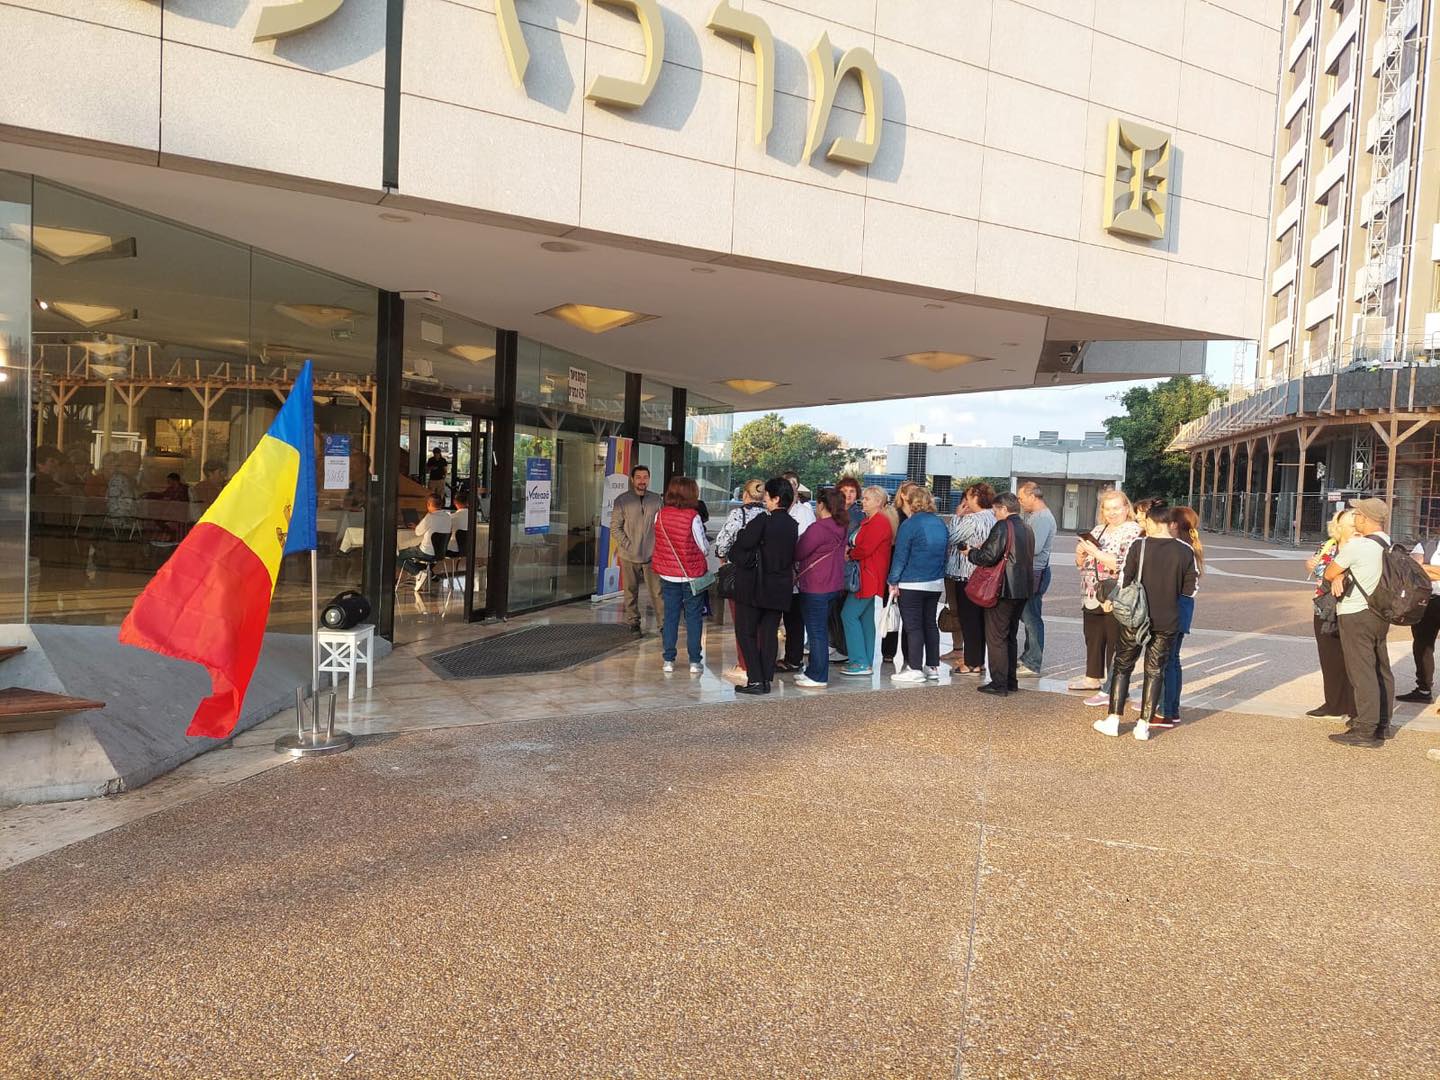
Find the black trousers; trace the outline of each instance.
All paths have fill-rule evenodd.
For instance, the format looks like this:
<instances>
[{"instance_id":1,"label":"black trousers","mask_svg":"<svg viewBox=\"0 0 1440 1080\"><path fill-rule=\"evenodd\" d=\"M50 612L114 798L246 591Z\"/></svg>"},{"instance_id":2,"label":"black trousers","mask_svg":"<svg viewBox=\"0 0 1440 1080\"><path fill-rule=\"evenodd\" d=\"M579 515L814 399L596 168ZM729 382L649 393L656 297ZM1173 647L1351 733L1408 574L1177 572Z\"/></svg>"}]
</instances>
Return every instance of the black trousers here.
<instances>
[{"instance_id":1,"label":"black trousers","mask_svg":"<svg viewBox=\"0 0 1440 1080\"><path fill-rule=\"evenodd\" d=\"M985 635L991 685L1018 691L1017 670L1018 642L1018 631L1026 601L1001 598L992 609L984 609Z\"/></svg>"},{"instance_id":2,"label":"black trousers","mask_svg":"<svg viewBox=\"0 0 1440 1080\"><path fill-rule=\"evenodd\" d=\"M735 628L737 640L746 665L748 682L770 684L774 679L778 646L777 633L782 613L776 610L760 608L738 601L735 608Z\"/></svg>"},{"instance_id":3,"label":"black trousers","mask_svg":"<svg viewBox=\"0 0 1440 1080\"><path fill-rule=\"evenodd\" d=\"M1106 678L1111 661L1115 658L1121 643L1121 626L1112 614L1101 609L1082 608L1082 623L1086 649L1086 678L1102 680Z\"/></svg>"},{"instance_id":4,"label":"black trousers","mask_svg":"<svg viewBox=\"0 0 1440 1080\"><path fill-rule=\"evenodd\" d=\"M927 667L937 667L939 663L939 633L936 616L940 594L936 592L908 589L902 586L899 591L899 602L903 628L904 657L908 666L917 670Z\"/></svg>"},{"instance_id":5,"label":"black trousers","mask_svg":"<svg viewBox=\"0 0 1440 1080\"><path fill-rule=\"evenodd\" d=\"M1354 693L1356 726L1360 730L1380 730L1388 727L1391 719L1394 696L1394 680L1386 646L1390 625L1367 608L1364 612L1339 615L1340 638L1347 670Z\"/></svg>"},{"instance_id":6,"label":"black trousers","mask_svg":"<svg viewBox=\"0 0 1440 1080\"><path fill-rule=\"evenodd\" d=\"M958 603L957 614L960 622L963 641L963 660L966 667L977 668L982 667L985 661L986 637L986 609L979 607L965 593L965 581L959 581L958 586Z\"/></svg>"},{"instance_id":7,"label":"black trousers","mask_svg":"<svg viewBox=\"0 0 1440 1080\"><path fill-rule=\"evenodd\" d=\"M965 636L963 626L960 620L960 596L963 591L964 583L957 578L945 578L946 602L952 617L952 622L956 629L952 633L952 649L957 652L963 653Z\"/></svg>"},{"instance_id":8,"label":"black trousers","mask_svg":"<svg viewBox=\"0 0 1440 1080\"><path fill-rule=\"evenodd\" d=\"M799 668L804 662L804 646L805 642L804 619L799 593L793 595L790 607L783 615L783 623L785 631L785 647L784 658L786 663Z\"/></svg>"},{"instance_id":9,"label":"black trousers","mask_svg":"<svg viewBox=\"0 0 1440 1080\"><path fill-rule=\"evenodd\" d=\"M1350 717L1355 716L1355 697L1346 666L1341 639L1338 634L1326 634L1321 631L1319 616L1314 616L1313 623L1325 697L1322 708L1328 715Z\"/></svg>"},{"instance_id":10,"label":"black trousers","mask_svg":"<svg viewBox=\"0 0 1440 1080\"><path fill-rule=\"evenodd\" d=\"M1434 666L1434 651L1437 638L1440 634L1440 597L1431 597L1421 621L1412 628L1413 640L1413 653L1416 670L1416 687L1428 692L1433 690Z\"/></svg>"},{"instance_id":11,"label":"black trousers","mask_svg":"<svg viewBox=\"0 0 1440 1080\"><path fill-rule=\"evenodd\" d=\"M1154 720L1159 705L1163 698L1164 674L1174 642L1175 631L1156 632L1152 628L1148 641L1143 645L1144 659L1143 686L1140 719L1148 723ZM1121 717L1129 694L1131 677L1143 647L1130 629L1123 626L1111 616L1107 616L1119 631L1119 644L1114 657L1114 675L1110 692L1109 713Z\"/></svg>"}]
</instances>

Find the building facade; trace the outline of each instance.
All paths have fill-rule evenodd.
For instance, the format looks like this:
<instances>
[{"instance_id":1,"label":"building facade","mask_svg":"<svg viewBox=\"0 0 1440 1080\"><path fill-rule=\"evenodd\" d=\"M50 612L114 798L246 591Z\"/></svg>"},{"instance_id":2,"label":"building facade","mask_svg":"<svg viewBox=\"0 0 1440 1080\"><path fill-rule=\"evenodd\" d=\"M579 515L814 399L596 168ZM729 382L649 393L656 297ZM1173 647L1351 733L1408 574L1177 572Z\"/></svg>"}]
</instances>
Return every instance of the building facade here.
<instances>
[{"instance_id":1,"label":"building facade","mask_svg":"<svg viewBox=\"0 0 1440 1080\"><path fill-rule=\"evenodd\" d=\"M732 411L1199 372L1206 340L1257 337L1281 24L1269 0L972 0L940 5L923 0L591 0L8 0L0 12L14 70L0 112L0 300L5 332L0 413L13 438L0 441L0 624L33 647L23 676L69 690L81 651L132 671L161 661L114 645L114 628L136 595L264 430L303 360L315 361L324 589L365 591L382 633L401 642L414 619L502 617L612 589L604 508L625 465L698 473L704 491L728 492ZM26 735L21 761L84 743L63 783L0 773L0 798L111 790L141 781L195 751L166 710L112 697L101 714ZM395 595L397 553L428 491L471 496L448 597ZM267 647L245 723L262 716L305 662L304 567L283 567ZM529 478L550 479L543 521L527 512Z\"/></svg>"},{"instance_id":2,"label":"building facade","mask_svg":"<svg viewBox=\"0 0 1440 1080\"><path fill-rule=\"evenodd\" d=\"M1330 513L1351 493L1379 494L1393 500L1397 536L1431 535L1440 525L1440 506L1434 499L1440 463L1440 384L1433 369L1440 355L1440 175L1428 122L1437 90L1430 41L1438 6L1428 0L1286 0L1265 323L1254 377L1238 380L1229 400L1183 430L1173 446L1191 453L1193 483L1209 526L1294 541L1323 537Z\"/></svg>"}]
</instances>

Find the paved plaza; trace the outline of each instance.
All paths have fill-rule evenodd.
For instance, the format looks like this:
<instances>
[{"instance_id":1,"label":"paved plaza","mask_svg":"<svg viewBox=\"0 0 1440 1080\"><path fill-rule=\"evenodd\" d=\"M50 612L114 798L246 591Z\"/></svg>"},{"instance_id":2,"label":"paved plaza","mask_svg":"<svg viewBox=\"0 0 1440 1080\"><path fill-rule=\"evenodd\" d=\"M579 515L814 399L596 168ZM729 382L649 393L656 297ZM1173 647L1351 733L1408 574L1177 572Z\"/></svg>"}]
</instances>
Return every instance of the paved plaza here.
<instances>
[{"instance_id":1,"label":"paved plaza","mask_svg":"<svg viewBox=\"0 0 1440 1080\"><path fill-rule=\"evenodd\" d=\"M89 803L0 810L0 953L0 1076L495 1076L1435 1077L1440 1067L1433 1002L1440 999L1440 769L1426 751L1440 744L1435 715L1402 705L1400 736L1380 751L1347 750L1325 738L1338 728L1300 715L1317 702L1301 552L1215 537L1189 656L1186 723L1145 743L1096 736L1078 696L1033 689L998 701L975 694L972 683L913 689L856 687L738 702L719 675L662 677L653 639L563 675L444 683L415 657L488 631L439 619L421 624L344 715L363 739L349 755L276 767L269 747L285 716L134 794ZM1046 689L1055 690L1080 664L1077 587L1067 571L1054 589ZM727 662L724 630L708 628L708 667ZM1408 689L1408 634L1396 633L1397 683ZM545 618L609 618L603 606L563 609Z\"/></svg>"}]
</instances>

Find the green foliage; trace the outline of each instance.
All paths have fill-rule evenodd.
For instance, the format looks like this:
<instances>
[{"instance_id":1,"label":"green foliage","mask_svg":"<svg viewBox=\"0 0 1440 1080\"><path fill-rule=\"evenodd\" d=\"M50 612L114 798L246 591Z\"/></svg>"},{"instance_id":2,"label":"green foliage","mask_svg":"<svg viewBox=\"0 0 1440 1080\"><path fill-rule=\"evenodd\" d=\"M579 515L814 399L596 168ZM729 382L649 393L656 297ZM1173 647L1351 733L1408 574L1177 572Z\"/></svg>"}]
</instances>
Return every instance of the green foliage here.
<instances>
[{"instance_id":1,"label":"green foliage","mask_svg":"<svg viewBox=\"0 0 1440 1080\"><path fill-rule=\"evenodd\" d=\"M812 490L835 482L854 464L864 459L871 452L866 449L842 447L839 437L806 424L788 425L777 413L769 413L740 427L734 434L732 447L733 465L732 473L736 483L751 478L769 479L789 470L795 471L804 485Z\"/></svg>"},{"instance_id":2,"label":"green foliage","mask_svg":"<svg viewBox=\"0 0 1440 1080\"><path fill-rule=\"evenodd\" d=\"M1124 440L1127 453L1126 491L1134 498L1162 496L1173 503L1185 501L1189 491L1189 458L1184 452L1166 453L1165 449L1182 424L1206 414L1211 402L1226 392L1203 378L1178 376L1152 387L1134 387L1118 398L1126 411L1125 415L1111 417L1104 421L1107 436Z\"/></svg>"}]
</instances>

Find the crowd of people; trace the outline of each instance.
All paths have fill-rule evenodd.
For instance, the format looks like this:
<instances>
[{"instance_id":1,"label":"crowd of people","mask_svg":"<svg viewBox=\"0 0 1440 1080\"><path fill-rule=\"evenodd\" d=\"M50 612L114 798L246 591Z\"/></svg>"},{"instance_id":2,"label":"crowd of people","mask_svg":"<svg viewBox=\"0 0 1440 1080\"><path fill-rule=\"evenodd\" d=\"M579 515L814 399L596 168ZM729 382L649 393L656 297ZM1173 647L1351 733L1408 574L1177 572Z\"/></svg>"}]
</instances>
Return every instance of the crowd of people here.
<instances>
[{"instance_id":1,"label":"crowd of people","mask_svg":"<svg viewBox=\"0 0 1440 1080\"><path fill-rule=\"evenodd\" d=\"M651 490L648 469L633 470L630 491L617 498L611 525L620 553L627 622L641 629L641 588L647 588L661 623L664 671L675 671L682 613L691 674L703 671L702 605L713 579L707 555L720 558L719 592L731 605L737 648L737 694L766 695L782 675L804 690L824 690L836 669L842 677L874 676L876 665L893 664L892 684L901 686L940 681L942 663L951 662L952 677L974 678L980 693L1003 697L1041 673L1044 656L1043 599L1049 587L1056 523L1037 484L999 494L986 482L969 485L955 514L940 514L929 487L903 483L895 495L845 476L807 500L793 471L766 481L749 479L710 546L694 479L674 476L661 497ZM1195 511L1154 498L1132 505L1125 493L1109 489L1100 499L1096 527L1078 536L1074 553L1084 592L1085 675L1069 689L1092 692L1085 704L1108 708L1096 731L1119 735L1134 669L1141 663L1143 685L1134 738L1148 740L1152 728L1179 722L1182 641L1189 631L1204 558ZM952 637L954 649L941 656L942 623Z\"/></svg>"},{"instance_id":2,"label":"crowd of people","mask_svg":"<svg viewBox=\"0 0 1440 1080\"><path fill-rule=\"evenodd\" d=\"M664 672L676 670L682 621L690 674L702 673L704 623L714 585L732 613L738 657L729 674L741 695L767 695L782 675L807 692L825 690L833 677L871 677L882 665L892 665L892 686L936 683L949 662L953 682L972 677L980 694L1005 696L1041 674L1045 649L1044 598L1050 586L1057 525L1038 485L1027 481L1013 494L981 482L968 485L954 513L940 513L929 487L904 482L895 494L847 476L809 496L794 472L745 482L712 543L706 525L710 515L693 477L674 476L659 495L644 465L631 471L629 490L616 498L610 524L620 563L625 617L632 630L642 630L642 594L647 592L661 627ZM1075 537L1074 563L1079 573L1086 672L1066 685L1105 714L1092 726L1107 737L1120 735L1137 666L1142 686L1132 736L1141 741L1180 722L1184 642L1191 629L1205 557L1196 510L1108 489L1098 499L1094 527ZM1435 648L1440 632L1440 537L1409 550L1411 593L1423 592L1405 618L1382 609L1387 559L1397 552L1387 532L1390 508L1378 498L1361 498L1333 516L1328 539L1306 564L1315 581L1315 633L1325 700L1308 715L1346 722L1335 742L1375 747L1394 736L1393 702L1430 704L1434 698ZM461 528L460 514L446 514L433 494L414 547L401 553L422 587L438 538ZM1398 698L1385 644L1396 623L1411 627L1417 686ZM941 632L950 633L954 647L941 655Z\"/></svg>"}]
</instances>

